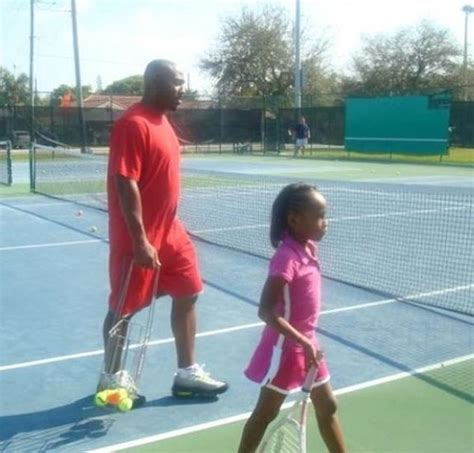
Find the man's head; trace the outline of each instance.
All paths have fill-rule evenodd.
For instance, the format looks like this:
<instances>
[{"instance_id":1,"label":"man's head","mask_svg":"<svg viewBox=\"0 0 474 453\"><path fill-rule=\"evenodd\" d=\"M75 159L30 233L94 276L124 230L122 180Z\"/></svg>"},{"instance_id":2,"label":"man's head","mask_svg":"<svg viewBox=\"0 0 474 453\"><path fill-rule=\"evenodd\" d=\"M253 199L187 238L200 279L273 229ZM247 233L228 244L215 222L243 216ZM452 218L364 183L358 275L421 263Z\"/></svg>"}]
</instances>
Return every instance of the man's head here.
<instances>
[{"instance_id":1,"label":"man's head","mask_svg":"<svg viewBox=\"0 0 474 453\"><path fill-rule=\"evenodd\" d=\"M173 62L166 60L153 60L147 66L144 75L144 89L143 102L157 110L163 111L172 110L176 110L180 103L183 92L184 79L182 73L178 70Z\"/></svg>"},{"instance_id":2,"label":"man's head","mask_svg":"<svg viewBox=\"0 0 474 453\"><path fill-rule=\"evenodd\" d=\"M305 124L306 122L305 117L301 116L300 118L299 116L299 123L301 124Z\"/></svg>"}]
</instances>

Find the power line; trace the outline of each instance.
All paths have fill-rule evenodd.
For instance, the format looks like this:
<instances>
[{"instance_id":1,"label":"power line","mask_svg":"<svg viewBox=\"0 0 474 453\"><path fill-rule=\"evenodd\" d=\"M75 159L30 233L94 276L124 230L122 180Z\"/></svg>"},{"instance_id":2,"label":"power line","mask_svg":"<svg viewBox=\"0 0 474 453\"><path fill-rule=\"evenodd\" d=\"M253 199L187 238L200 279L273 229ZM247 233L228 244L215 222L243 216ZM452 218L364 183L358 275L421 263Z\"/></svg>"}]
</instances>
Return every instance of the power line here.
<instances>
[{"instance_id":1,"label":"power line","mask_svg":"<svg viewBox=\"0 0 474 453\"><path fill-rule=\"evenodd\" d=\"M108 60L89 58L81 58L81 61L95 62L102 63L107 63L121 65L131 65L134 63L130 61L118 61ZM73 59L73 56L58 55L42 54L36 54L37 57L55 59L59 59L68 60Z\"/></svg>"}]
</instances>

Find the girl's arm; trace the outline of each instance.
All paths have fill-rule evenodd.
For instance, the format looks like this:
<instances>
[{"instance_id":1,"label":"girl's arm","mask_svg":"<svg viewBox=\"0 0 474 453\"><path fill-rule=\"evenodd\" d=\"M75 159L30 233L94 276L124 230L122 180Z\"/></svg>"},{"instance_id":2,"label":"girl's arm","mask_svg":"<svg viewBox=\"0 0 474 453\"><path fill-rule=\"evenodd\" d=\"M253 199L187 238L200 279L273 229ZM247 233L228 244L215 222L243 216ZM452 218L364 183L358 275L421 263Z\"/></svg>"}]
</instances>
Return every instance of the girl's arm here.
<instances>
[{"instance_id":1,"label":"girl's arm","mask_svg":"<svg viewBox=\"0 0 474 453\"><path fill-rule=\"evenodd\" d=\"M286 319L275 312L275 307L283 292L284 287L287 283L283 278L274 276L275 277L268 277L265 283L261 296L258 314L260 318L268 325L272 327L287 338L291 339L302 346L310 363L318 363L321 358L321 353L315 349L314 343L291 325Z\"/></svg>"}]
</instances>

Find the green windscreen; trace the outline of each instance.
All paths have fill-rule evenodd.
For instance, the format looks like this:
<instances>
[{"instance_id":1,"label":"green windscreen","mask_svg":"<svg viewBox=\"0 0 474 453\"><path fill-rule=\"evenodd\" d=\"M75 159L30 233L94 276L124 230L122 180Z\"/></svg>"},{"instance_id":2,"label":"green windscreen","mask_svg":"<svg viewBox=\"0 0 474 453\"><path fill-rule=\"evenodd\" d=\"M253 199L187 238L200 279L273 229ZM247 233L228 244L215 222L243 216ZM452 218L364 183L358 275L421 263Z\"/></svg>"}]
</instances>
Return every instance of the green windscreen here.
<instances>
[{"instance_id":1,"label":"green windscreen","mask_svg":"<svg viewBox=\"0 0 474 453\"><path fill-rule=\"evenodd\" d=\"M446 154L448 149L448 134L450 107L450 98L448 94L444 93L428 96L398 96L367 98L346 98L345 148L349 151L376 153L428 154Z\"/></svg>"}]
</instances>

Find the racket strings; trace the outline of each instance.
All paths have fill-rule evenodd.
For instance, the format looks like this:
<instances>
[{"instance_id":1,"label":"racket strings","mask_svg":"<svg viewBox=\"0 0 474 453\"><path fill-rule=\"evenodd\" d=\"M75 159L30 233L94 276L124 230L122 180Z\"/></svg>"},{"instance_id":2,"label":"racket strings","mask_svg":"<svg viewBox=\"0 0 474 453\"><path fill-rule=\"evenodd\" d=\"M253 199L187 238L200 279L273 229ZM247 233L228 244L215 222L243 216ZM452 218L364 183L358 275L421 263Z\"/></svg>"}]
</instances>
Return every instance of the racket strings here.
<instances>
[{"instance_id":1,"label":"racket strings","mask_svg":"<svg viewBox=\"0 0 474 453\"><path fill-rule=\"evenodd\" d=\"M292 419L288 419L270 435L261 451L263 453L296 453L301 451L301 438L302 428L296 420Z\"/></svg>"}]
</instances>

